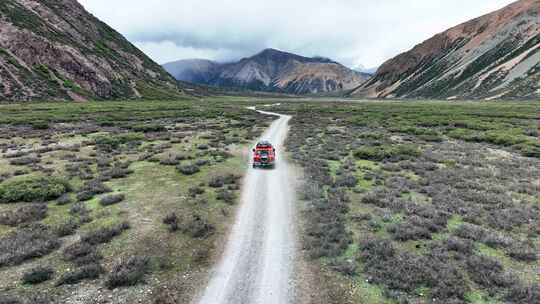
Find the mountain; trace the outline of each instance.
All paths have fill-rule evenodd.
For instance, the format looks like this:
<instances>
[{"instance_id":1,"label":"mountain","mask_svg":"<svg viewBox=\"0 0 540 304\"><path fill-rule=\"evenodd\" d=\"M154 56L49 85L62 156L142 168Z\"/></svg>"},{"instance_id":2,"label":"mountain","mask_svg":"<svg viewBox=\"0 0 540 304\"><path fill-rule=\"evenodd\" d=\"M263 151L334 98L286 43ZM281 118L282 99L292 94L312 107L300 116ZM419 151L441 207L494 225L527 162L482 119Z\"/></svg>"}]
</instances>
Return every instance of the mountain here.
<instances>
[{"instance_id":1,"label":"mountain","mask_svg":"<svg viewBox=\"0 0 540 304\"><path fill-rule=\"evenodd\" d=\"M338 63L326 58L319 57L309 58L273 49L267 49L251 57L242 59L237 62L221 64L215 62L199 60L186 60L165 64L164 68L179 80L215 86L239 88L258 91L275 92L295 94L302 94L319 93L348 90L355 88L367 79L368 75L354 71Z\"/></svg>"},{"instance_id":2,"label":"mountain","mask_svg":"<svg viewBox=\"0 0 540 304\"><path fill-rule=\"evenodd\" d=\"M163 66L166 70L178 80L183 81L189 82L197 84L203 84L208 83L211 79L213 74L218 70L219 64L215 62L209 60L199 59L189 59L185 60L181 60L165 64Z\"/></svg>"},{"instance_id":3,"label":"mountain","mask_svg":"<svg viewBox=\"0 0 540 304\"><path fill-rule=\"evenodd\" d=\"M75 0L0 0L0 101L53 100L118 99L143 97L158 98L176 97L180 95L176 82L164 69L149 58L117 32L90 14Z\"/></svg>"},{"instance_id":4,"label":"mountain","mask_svg":"<svg viewBox=\"0 0 540 304\"><path fill-rule=\"evenodd\" d=\"M453 99L460 98L497 99L540 98L540 0L520 0L502 9L454 27L418 45L411 50L389 60L380 67L374 77L352 92L352 96L360 96L378 98L440 98Z\"/></svg>"}]
</instances>

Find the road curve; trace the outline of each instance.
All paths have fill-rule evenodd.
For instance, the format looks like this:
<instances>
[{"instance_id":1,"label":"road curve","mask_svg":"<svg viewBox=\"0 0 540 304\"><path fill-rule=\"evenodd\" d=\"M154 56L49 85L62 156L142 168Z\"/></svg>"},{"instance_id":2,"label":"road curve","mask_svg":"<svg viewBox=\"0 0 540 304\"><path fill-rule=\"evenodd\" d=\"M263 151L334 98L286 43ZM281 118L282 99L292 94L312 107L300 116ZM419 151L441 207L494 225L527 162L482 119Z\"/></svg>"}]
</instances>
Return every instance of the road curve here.
<instances>
[{"instance_id":1,"label":"road curve","mask_svg":"<svg viewBox=\"0 0 540 304\"><path fill-rule=\"evenodd\" d=\"M245 178L241 196L241 204L238 211L236 221L231 232L223 255L219 263L212 271L208 285L201 296L193 302L200 304L281 304L293 303L292 268L294 264L295 243L293 213L294 192L292 180L289 176L289 168L286 160L281 153L287 133L290 116L260 111L261 113L278 116L261 138L273 142L278 153L275 170L254 169L250 167Z\"/></svg>"}]
</instances>

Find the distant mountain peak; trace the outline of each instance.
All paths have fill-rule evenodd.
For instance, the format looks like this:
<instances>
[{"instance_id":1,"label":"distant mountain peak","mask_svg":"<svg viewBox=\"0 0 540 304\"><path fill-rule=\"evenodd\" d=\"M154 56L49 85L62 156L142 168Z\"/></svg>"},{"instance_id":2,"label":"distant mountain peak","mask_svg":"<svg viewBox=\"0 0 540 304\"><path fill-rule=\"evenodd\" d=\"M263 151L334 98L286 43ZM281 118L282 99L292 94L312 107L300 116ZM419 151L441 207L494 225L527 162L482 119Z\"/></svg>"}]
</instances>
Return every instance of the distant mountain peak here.
<instances>
[{"instance_id":1,"label":"distant mountain peak","mask_svg":"<svg viewBox=\"0 0 540 304\"><path fill-rule=\"evenodd\" d=\"M282 60L282 61L291 59L296 60L302 62L311 62L332 63L336 63L336 62L327 57L319 56L309 57L296 54L272 48L268 48L250 57L243 59L246 60L261 58L276 60Z\"/></svg>"},{"instance_id":2,"label":"distant mountain peak","mask_svg":"<svg viewBox=\"0 0 540 304\"><path fill-rule=\"evenodd\" d=\"M271 48L268 48L250 57L242 59L247 61L252 60L258 61L263 60L270 60L278 62L281 62L292 59L300 61L305 61L309 60L309 58L295 54L275 49Z\"/></svg>"},{"instance_id":3,"label":"distant mountain peak","mask_svg":"<svg viewBox=\"0 0 540 304\"><path fill-rule=\"evenodd\" d=\"M263 50L255 55L253 56L267 56L276 55L287 54L291 54L287 52L286 52L273 48L267 48Z\"/></svg>"},{"instance_id":4,"label":"distant mountain peak","mask_svg":"<svg viewBox=\"0 0 540 304\"><path fill-rule=\"evenodd\" d=\"M165 64L164 67L179 80L202 84L226 87L233 87L253 90L299 94L320 93L348 90L356 87L367 79L367 75L352 70L330 59L322 57L306 57L272 48L268 48L250 57L244 58L237 62L222 64L215 63L205 67L192 61L182 61L174 63Z\"/></svg>"}]
</instances>

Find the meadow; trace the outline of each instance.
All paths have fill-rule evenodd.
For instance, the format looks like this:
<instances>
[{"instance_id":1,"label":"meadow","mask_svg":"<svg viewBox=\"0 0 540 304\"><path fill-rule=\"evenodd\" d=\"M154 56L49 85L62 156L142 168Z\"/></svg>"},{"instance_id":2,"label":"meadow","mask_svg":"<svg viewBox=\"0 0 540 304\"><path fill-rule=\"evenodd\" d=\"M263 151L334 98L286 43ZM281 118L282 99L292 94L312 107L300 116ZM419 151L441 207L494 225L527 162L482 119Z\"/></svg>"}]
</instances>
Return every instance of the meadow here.
<instances>
[{"instance_id":1,"label":"meadow","mask_svg":"<svg viewBox=\"0 0 540 304\"><path fill-rule=\"evenodd\" d=\"M304 186L299 195L303 224L302 233L305 256L322 266L318 284L327 288L320 303L540 303L540 263L538 255L540 244L540 104L532 102L376 102L317 103L290 103L275 107L275 111L294 115L287 144L290 156L304 171Z\"/></svg>"},{"instance_id":2,"label":"meadow","mask_svg":"<svg viewBox=\"0 0 540 304\"><path fill-rule=\"evenodd\" d=\"M0 303L63 303L71 301L98 302L113 298L119 303L187 303L192 296L220 251L219 247L234 217L242 176L248 166L246 149L274 119L220 99L205 100L100 102L78 103L40 103L0 105L0 291Z\"/></svg>"},{"instance_id":3,"label":"meadow","mask_svg":"<svg viewBox=\"0 0 540 304\"><path fill-rule=\"evenodd\" d=\"M242 178L249 165L249 147L274 118L244 108L249 105L275 104L271 111L292 115L286 153L304 177L298 193L299 227L303 257L318 270L311 287L319 293L318 303L538 303L540 296L540 104L532 102L451 102L429 101L392 102L222 97L195 100L4 104L0 109L0 303L104 302L112 298L119 302L187 303L202 286L207 271L219 255L236 210Z\"/></svg>"}]
</instances>

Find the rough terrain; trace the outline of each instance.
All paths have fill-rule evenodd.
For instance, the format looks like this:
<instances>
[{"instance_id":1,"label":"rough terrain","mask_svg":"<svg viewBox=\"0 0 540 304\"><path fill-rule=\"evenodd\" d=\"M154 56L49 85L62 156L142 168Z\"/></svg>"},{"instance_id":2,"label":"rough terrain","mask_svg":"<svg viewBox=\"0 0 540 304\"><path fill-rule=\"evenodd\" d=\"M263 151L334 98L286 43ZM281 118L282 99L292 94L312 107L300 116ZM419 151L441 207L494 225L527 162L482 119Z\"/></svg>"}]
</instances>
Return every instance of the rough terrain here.
<instances>
[{"instance_id":1,"label":"rough terrain","mask_svg":"<svg viewBox=\"0 0 540 304\"><path fill-rule=\"evenodd\" d=\"M533 102L369 102L331 103L283 103L273 111L293 116L286 146L294 162L302 167L304 172L304 185L299 193L299 213L303 223L299 230L302 240L303 254L321 269L311 281L316 291L323 291L310 303L504 303L535 304L540 302L540 179L540 104Z\"/></svg>"},{"instance_id":2,"label":"rough terrain","mask_svg":"<svg viewBox=\"0 0 540 304\"><path fill-rule=\"evenodd\" d=\"M150 98L177 98L181 95L173 78L160 66L154 62L113 29L90 14L75 0L2 0L0 4L0 101L54 100L122 99L143 97Z\"/></svg>"},{"instance_id":3,"label":"rough terrain","mask_svg":"<svg viewBox=\"0 0 540 304\"><path fill-rule=\"evenodd\" d=\"M244 153L275 118L220 100L198 101L151 101L67 103L37 103L0 106L0 250L0 303L188 303L198 290L212 262L220 253L220 245L233 221L240 190L240 179L249 165Z\"/></svg>"},{"instance_id":4,"label":"rough terrain","mask_svg":"<svg viewBox=\"0 0 540 304\"><path fill-rule=\"evenodd\" d=\"M524 99L539 98L540 91L540 0L520 0L502 9L459 25L435 36L410 50L387 61L380 67L374 77L352 92L352 96L361 96L373 98L427 98L464 99L468 98L489 99Z\"/></svg>"},{"instance_id":5,"label":"rough terrain","mask_svg":"<svg viewBox=\"0 0 540 304\"><path fill-rule=\"evenodd\" d=\"M287 133L290 116L280 116L261 137L274 143L278 153L277 163L274 170L255 169L251 168L245 178L241 200L241 205L224 254L221 261L212 273L209 284L201 298L195 303L206 304L238 304L259 303L264 304L283 303L294 303L293 298L292 272L295 258L295 233L293 217L295 200L288 166L283 149L283 144ZM260 112L269 115L278 115L272 113Z\"/></svg>"}]
</instances>

